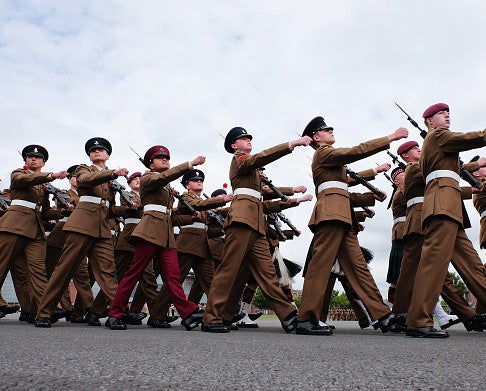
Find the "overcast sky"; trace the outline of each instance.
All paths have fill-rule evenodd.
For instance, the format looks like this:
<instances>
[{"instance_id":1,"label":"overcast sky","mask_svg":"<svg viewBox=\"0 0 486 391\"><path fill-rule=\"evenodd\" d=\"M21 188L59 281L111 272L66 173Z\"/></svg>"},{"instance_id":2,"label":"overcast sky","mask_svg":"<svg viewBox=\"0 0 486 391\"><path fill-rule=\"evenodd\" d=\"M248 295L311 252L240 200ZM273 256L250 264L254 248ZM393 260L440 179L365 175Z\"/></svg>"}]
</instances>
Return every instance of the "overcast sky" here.
<instances>
[{"instance_id":1,"label":"overcast sky","mask_svg":"<svg viewBox=\"0 0 486 391\"><path fill-rule=\"evenodd\" d=\"M411 139L420 140L418 133L394 105L397 101L422 125L421 116L425 108L434 103L445 102L451 106L451 130L463 131L479 130L485 128L486 53L484 49L486 2L478 0L466 1L300 1L38 1L2 0L0 4L0 112L2 165L0 169L0 188L8 188L10 171L24 165L18 153L25 145L35 143L45 146L50 154L45 171L58 171L78 163L89 163L83 145L89 137L100 136L109 139L114 147L109 167L127 167L131 172L144 170L129 146L143 154L153 144L162 144L170 148L173 166L203 154L208 158L202 169L206 174L205 190L209 193L227 181L231 155L224 151L222 137L233 126L244 126L254 137L254 152L297 137L313 116L321 115L335 128L336 146L352 146L366 140L386 135L401 126L409 127ZM359 237L362 245L373 250L372 272L382 293L387 294L386 274L390 247L392 218L386 203L375 208L376 214ZM267 174L277 186L304 184L313 193L310 165L311 148L298 148L295 152L268 166ZM311 236L307 225L314 201L284 212L303 232L300 237L281 246L283 255L303 264ZM382 153L349 166L357 171L390 160ZM469 200L468 209L475 227L467 233L477 248L479 219ZM379 177L374 184L391 194L391 187L384 177ZM463 161L484 151L477 150L462 153ZM68 188L68 181L54 181L58 187ZM299 276L294 287L301 288L304 280ZM394 153L400 142L390 147ZM173 186L182 191L179 181Z\"/></svg>"}]
</instances>

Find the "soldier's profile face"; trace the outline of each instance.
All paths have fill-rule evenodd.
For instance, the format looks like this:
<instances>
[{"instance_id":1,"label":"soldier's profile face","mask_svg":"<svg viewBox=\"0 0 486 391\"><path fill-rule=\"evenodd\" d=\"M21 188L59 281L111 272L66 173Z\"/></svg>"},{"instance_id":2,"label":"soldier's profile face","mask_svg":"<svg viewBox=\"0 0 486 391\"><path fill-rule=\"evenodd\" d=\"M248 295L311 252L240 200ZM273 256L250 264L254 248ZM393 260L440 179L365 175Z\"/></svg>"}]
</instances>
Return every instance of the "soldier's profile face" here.
<instances>
[{"instance_id":1,"label":"soldier's profile face","mask_svg":"<svg viewBox=\"0 0 486 391\"><path fill-rule=\"evenodd\" d=\"M314 136L314 140L319 143L325 143L331 145L335 143L335 139L334 134L332 129L322 129L318 131L317 131Z\"/></svg>"},{"instance_id":2,"label":"soldier's profile face","mask_svg":"<svg viewBox=\"0 0 486 391\"><path fill-rule=\"evenodd\" d=\"M159 172L164 171L170 168L170 162L168 158L167 160L167 157L162 156L160 157L155 157L150 165L150 168L155 171Z\"/></svg>"},{"instance_id":3,"label":"soldier's profile face","mask_svg":"<svg viewBox=\"0 0 486 391\"><path fill-rule=\"evenodd\" d=\"M236 140L235 141L232 145L234 149L247 153L251 152L252 148L251 138L247 137L243 137Z\"/></svg>"},{"instance_id":4,"label":"soldier's profile face","mask_svg":"<svg viewBox=\"0 0 486 391\"><path fill-rule=\"evenodd\" d=\"M429 120L429 124L433 127L442 127L449 128L450 124L450 122L449 111L445 110L441 110L428 119Z\"/></svg>"}]
</instances>

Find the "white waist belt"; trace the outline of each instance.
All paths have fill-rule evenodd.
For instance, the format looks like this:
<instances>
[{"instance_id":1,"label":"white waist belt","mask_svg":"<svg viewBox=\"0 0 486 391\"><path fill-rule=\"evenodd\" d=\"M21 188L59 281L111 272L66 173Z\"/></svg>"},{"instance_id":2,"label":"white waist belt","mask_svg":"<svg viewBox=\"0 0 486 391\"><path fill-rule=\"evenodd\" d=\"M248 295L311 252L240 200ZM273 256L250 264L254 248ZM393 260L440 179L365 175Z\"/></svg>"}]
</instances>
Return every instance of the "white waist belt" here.
<instances>
[{"instance_id":1,"label":"white waist belt","mask_svg":"<svg viewBox=\"0 0 486 391\"><path fill-rule=\"evenodd\" d=\"M141 219L139 218L126 218L125 221L125 225L128 224L137 224L139 223Z\"/></svg>"},{"instance_id":2,"label":"white waist belt","mask_svg":"<svg viewBox=\"0 0 486 391\"><path fill-rule=\"evenodd\" d=\"M482 218L486 216L486 210L484 210L484 211L480 213L480 217Z\"/></svg>"},{"instance_id":3,"label":"white waist belt","mask_svg":"<svg viewBox=\"0 0 486 391\"><path fill-rule=\"evenodd\" d=\"M207 226L203 223L199 222L195 222L192 224L188 225L180 226L181 229L189 228L193 228L206 230L207 228Z\"/></svg>"},{"instance_id":4,"label":"white waist belt","mask_svg":"<svg viewBox=\"0 0 486 391\"><path fill-rule=\"evenodd\" d=\"M32 202L27 201L23 200L15 199L11 201L11 206L22 206L30 209L37 210L40 212L42 211L42 206L40 206Z\"/></svg>"},{"instance_id":5,"label":"white waist belt","mask_svg":"<svg viewBox=\"0 0 486 391\"><path fill-rule=\"evenodd\" d=\"M404 216L399 216L401 217L394 218L393 221L395 223L404 222L406 221L406 217Z\"/></svg>"},{"instance_id":6,"label":"white waist belt","mask_svg":"<svg viewBox=\"0 0 486 391\"><path fill-rule=\"evenodd\" d=\"M144 206L143 210L146 211L156 211L164 213L167 213L167 207L163 205L153 204L148 204Z\"/></svg>"},{"instance_id":7,"label":"white waist belt","mask_svg":"<svg viewBox=\"0 0 486 391\"><path fill-rule=\"evenodd\" d=\"M324 190L332 188L337 188L348 191L348 187L346 183L339 181L327 181L322 183L317 187L318 194L319 193Z\"/></svg>"},{"instance_id":8,"label":"white waist belt","mask_svg":"<svg viewBox=\"0 0 486 391\"><path fill-rule=\"evenodd\" d=\"M86 202L93 203L101 205L106 205L104 206L109 207L109 203L110 204L108 200L100 198L101 197L92 196L88 196L84 195L79 198L79 202Z\"/></svg>"},{"instance_id":9,"label":"white waist belt","mask_svg":"<svg viewBox=\"0 0 486 391\"><path fill-rule=\"evenodd\" d=\"M67 222L68 221L68 217L63 217L63 218L58 221L60 222Z\"/></svg>"},{"instance_id":10,"label":"white waist belt","mask_svg":"<svg viewBox=\"0 0 486 391\"><path fill-rule=\"evenodd\" d=\"M415 197L409 200L408 200L406 204L407 208L411 207L411 206L416 204L423 203L424 199L424 197Z\"/></svg>"},{"instance_id":11,"label":"white waist belt","mask_svg":"<svg viewBox=\"0 0 486 391\"><path fill-rule=\"evenodd\" d=\"M234 190L233 194L234 196L241 195L247 195L252 196L258 199L262 198L261 197L261 193L255 190L248 188L238 188Z\"/></svg>"},{"instance_id":12,"label":"white waist belt","mask_svg":"<svg viewBox=\"0 0 486 391\"><path fill-rule=\"evenodd\" d=\"M459 184L460 180L460 176L456 172L449 170L435 170L426 176L425 183L426 181L426 185L432 180L436 178L450 178L456 180Z\"/></svg>"}]
</instances>

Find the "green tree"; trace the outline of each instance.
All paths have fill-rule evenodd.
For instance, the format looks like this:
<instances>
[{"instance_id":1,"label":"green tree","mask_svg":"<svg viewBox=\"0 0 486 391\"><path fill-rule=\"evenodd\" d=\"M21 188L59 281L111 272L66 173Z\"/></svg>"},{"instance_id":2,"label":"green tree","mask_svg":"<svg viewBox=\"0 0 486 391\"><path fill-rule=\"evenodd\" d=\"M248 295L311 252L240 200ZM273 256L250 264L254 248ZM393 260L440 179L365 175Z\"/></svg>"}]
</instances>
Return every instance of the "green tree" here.
<instances>
[{"instance_id":1,"label":"green tree","mask_svg":"<svg viewBox=\"0 0 486 391\"><path fill-rule=\"evenodd\" d=\"M253 298L252 303L255 306L263 310L269 309L269 306L265 297L260 288L257 288L257 289Z\"/></svg>"},{"instance_id":2,"label":"green tree","mask_svg":"<svg viewBox=\"0 0 486 391\"><path fill-rule=\"evenodd\" d=\"M332 293L330 307L333 308L351 308L351 306L349 300L344 292L339 293L339 291L335 290L333 290L333 295Z\"/></svg>"},{"instance_id":3,"label":"green tree","mask_svg":"<svg viewBox=\"0 0 486 391\"><path fill-rule=\"evenodd\" d=\"M460 293L463 297L469 291L467 287L461 278L457 273L453 272L450 273L454 284L455 285L457 286Z\"/></svg>"}]
</instances>

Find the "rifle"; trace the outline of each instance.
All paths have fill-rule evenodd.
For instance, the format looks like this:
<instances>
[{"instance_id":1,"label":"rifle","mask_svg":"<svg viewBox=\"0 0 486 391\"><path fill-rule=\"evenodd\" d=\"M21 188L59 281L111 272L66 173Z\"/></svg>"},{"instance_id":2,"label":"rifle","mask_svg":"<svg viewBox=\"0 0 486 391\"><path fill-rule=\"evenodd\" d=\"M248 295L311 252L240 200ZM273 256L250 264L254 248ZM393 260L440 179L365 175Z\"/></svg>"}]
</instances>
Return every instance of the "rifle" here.
<instances>
[{"instance_id":1,"label":"rifle","mask_svg":"<svg viewBox=\"0 0 486 391\"><path fill-rule=\"evenodd\" d=\"M472 186L478 189L482 188L481 182L476 179L472 174L463 167L463 162L459 157L460 169L460 176ZM416 128L420 131L420 135L424 140L427 135L427 132L419 127L416 121L415 121L406 113L404 109L395 102L395 105L407 116L407 120Z\"/></svg>"},{"instance_id":2,"label":"rifle","mask_svg":"<svg viewBox=\"0 0 486 391\"><path fill-rule=\"evenodd\" d=\"M386 195L380 190L373 185L357 173L353 171L346 167L346 173L352 178L361 184L366 187L377 196L380 198L384 198Z\"/></svg>"},{"instance_id":3,"label":"rifle","mask_svg":"<svg viewBox=\"0 0 486 391\"><path fill-rule=\"evenodd\" d=\"M283 194L277 187L273 185L272 181L261 171L260 170L261 181L270 188L273 192L277 194L277 195L283 202L287 202L289 201L288 197Z\"/></svg>"},{"instance_id":4,"label":"rifle","mask_svg":"<svg viewBox=\"0 0 486 391\"><path fill-rule=\"evenodd\" d=\"M8 208L11 202L11 200L10 199L5 197L2 195L0 195L0 209L5 210Z\"/></svg>"},{"instance_id":5,"label":"rifle","mask_svg":"<svg viewBox=\"0 0 486 391\"><path fill-rule=\"evenodd\" d=\"M134 195L129 192L130 191L125 190L125 187L115 180L111 180L109 183L109 187L113 190L117 192L119 192L120 196L128 205L132 205L132 200L134 196Z\"/></svg>"},{"instance_id":6,"label":"rifle","mask_svg":"<svg viewBox=\"0 0 486 391\"><path fill-rule=\"evenodd\" d=\"M285 223L286 223L296 236L300 236L301 232L301 231L296 228L292 223L289 218L288 218L281 212L277 212L276 215Z\"/></svg>"},{"instance_id":7,"label":"rifle","mask_svg":"<svg viewBox=\"0 0 486 391\"><path fill-rule=\"evenodd\" d=\"M279 221L277 213L271 213L267 214L267 218L268 218L270 223L274 226L279 240L284 241L287 239L287 238L282 230L280 221Z\"/></svg>"},{"instance_id":8,"label":"rifle","mask_svg":"<svg viewBox=\"0 0 486 391\"><path fill-rule=\"evenodd\" d=\"M395 155L388 150L386 152L392 159L393 163L397 164L398 166L404 170L406 169L406 164L399 159L398 156Z\"/></svg>"},{"instance_id":9,"label":"rifle","mask_svg":"<svg viewBox=\"0 0 486 391\"><path fill-rule=\"evenodd\" d=\"M42 186L45 191L53 196L59 203L64 209L69 209L70 205L68 202L69 198L68 194L64 193L59 189L55 187L50 183L46 183L42 184Z\"/></svg>"},{"instance_id":10,"label":"rifle","mask_svg":"<svg viewBox=\"0 0 486 391\"><path fill-rule=\"evenodd\" d=\"M186 201L184 199L183 195L182 195L176 190L169 185L169 188L172 195L179 200L179 202L185 206L190 212L193 216L196 216L198 213L196 209L190 204Z\"/></svg>"},{"instance_id":11,"label":"rifle","mask_svg":"<svg viewBox=\"0 0 486 391\"><path fill-rule=\"evenodd\" d=\"M217 221L220 226L223 227L224 227L224 220L223 216L218 213L213 209L207 210L207 211L210 217ZM206 193L203 193L203 196L207 199L211 198L207 196Z\"/></svg>"}]
</instances>

